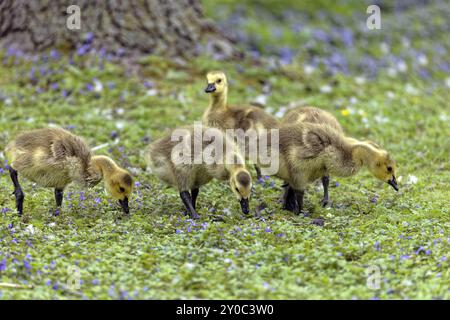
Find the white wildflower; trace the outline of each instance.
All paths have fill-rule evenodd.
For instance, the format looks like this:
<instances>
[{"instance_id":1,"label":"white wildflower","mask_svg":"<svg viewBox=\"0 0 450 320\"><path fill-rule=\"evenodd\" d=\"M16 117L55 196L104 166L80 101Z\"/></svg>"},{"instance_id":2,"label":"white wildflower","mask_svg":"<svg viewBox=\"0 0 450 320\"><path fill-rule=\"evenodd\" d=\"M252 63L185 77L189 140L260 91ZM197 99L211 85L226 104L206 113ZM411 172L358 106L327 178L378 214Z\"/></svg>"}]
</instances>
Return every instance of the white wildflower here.
<instances>
[{"instance_id":1,"label":"white wildflower","mask_svg":"<svg viewBox=\"0 0 450 320\"><path fill-rule=\"evenodd\" d=\"M117 121L119 122L116 122L116 128L120 130L121 130L125 127L125 123L121 121Z\"/></svg>"},{"instance_id":2,"label":"white wildflower","mask_svg":"<svg viewBox=\"0 0 450 320\"><path fill-rule=\"evenodd\" d=\"M405 87L406 94L407 93L412 95L416 95L418 94L418 90L415 87L408 83Z\"/></svg>"},{"instance_id":3,"label":"white wildflower","mask_svg":"<svg viewBox=\"0 0 450 320\"><path fill-rule=\"evenodd\" d=\"M94 82L94 91L97 92L101 92L103 90L103 86L101 82L99 80L95 79Z\"/></svg>"},{"instance_id":4,"label":"white wildflower","mask_svg":"<svg viewBox=\"0 0 450 320\"><path fill-rule=\"evenodd\" d=\"M280 107L278 111L275 114L275 116L280 118L283 117L286 112L286 108L287 107L284 106Z\"/></svg>"},{"instance_id":5,"label":"white wildflower","mask_svg":"<svg viewBox=\"0 0 450 320\"><path fill-rule=\"evenodd\" d=\"M407 63L402 60L397 63L397 70L400 72L406 72L408 68Z\"/></svg>"},{"instance_id":6,"label":"white wildflower","mask_svg":"<svg viewBox=\"0 0 450 320\"><path fill-rule=\"evenodd\" d=\"M332 87L328 85L323 85L325 86L320 87L320 91L323 93L328 93L332 92Z\"/></svg>"},{"instance_id":7,"label":"white wildflower","mask_svg":"<svg viewBox=\"0 0 450 320\"><path fill-rule=\"evenodd\" d=\"M354 104L358 102L358 99L357 98L353 96L354 97L349 98L351 99L349 100L350 104Z\"/></svg>"},{"instance_id":8,"label":"white wildflower","mask_svg":"<svg viewBox=\"0 0 450 320\"><path fill-rule=\"evenodd\" d=\"M267 104L267 96L265 95L259 95L255 98L254 98L252 102L256 104L258 104L264 106Z\"/></svg>"},{"instance_id":9,"label":"white wildflower","mask_svg":"<svg viewBox=\"0 0 450 320\"><path fill-rule=\"evenodd\" d=\"M424 55L420 55L418 58L418 63L422 66L426 66L428 64L428 60L426 56Z\"/></svg>"},{"instance_id":10,"label":"white wildflower","mask_svg":"<svg viewBox=\"0 0 450 320\"><path fill-rule=\"evenodd\" d=\"M381 52L384 54L388 54L390 52L390 48L388 44L386 42L382 42L380 45Z\"/></svg>"},{"instance_id":11,"label":"white wildflower","mask_svg":"<svg viewBox=\"0 0 450 320\"><path fill-rule=\"evenodd\" d=\"M418 178L416 176L412 175L408 175L408 178L407 183L410 184L416 184L418 182Z\"/></svg>"},{"instance_id":12,"label":"white wildflower","mask_svg":"<svg viewBox=\"0 0 450 320\"><path fill-rule=\"evenodd\" d=\"M355 78L355 80L356 84L361 85L365 83L366 82L366 78L362 76L359 76Z\"/></svg>"},{"instance_id":13,"label":"white wildflower","mask_svg":"<svg viewBox=\"0 0 450 320\"><path fill-rule=\"evenodd\" d=\"M307 64L307 65L304 66L304 70L305 74L309 75L313 73L315 71L315 67L312 66Z\"/></svg>"},{"instance_id":14,"label":"white wildflower","mask_svg":"<svg viewBox=\"0 0 450 320\"><path fill-rule=\"evenodd\" d=\"M25 230L26 232L31 235L35 234L35 229L33 225L31 224L29 225L25 228Z\"/></svg>"},{"instance_id":15,"label":"white wildflower","mask_svg":"<svg viewBox=\"0 0 450 320\"><path fill-rule=\"evenodd\" d=\"M147 91L146 94L148 96L154 96L158 94L158 91L155 89L151 89Z\"/></svg>"},{"instance_id":16,"label":"white wildflower","mask_svg":"<svg viewBox=\"0 0 450 320\"><path fill-rule=\"evenodd\" d=\"M393 68L388 68L387 71L388 76L393 77L395 77L397 74L397 70Z\"/></svg>"}]
</instances>

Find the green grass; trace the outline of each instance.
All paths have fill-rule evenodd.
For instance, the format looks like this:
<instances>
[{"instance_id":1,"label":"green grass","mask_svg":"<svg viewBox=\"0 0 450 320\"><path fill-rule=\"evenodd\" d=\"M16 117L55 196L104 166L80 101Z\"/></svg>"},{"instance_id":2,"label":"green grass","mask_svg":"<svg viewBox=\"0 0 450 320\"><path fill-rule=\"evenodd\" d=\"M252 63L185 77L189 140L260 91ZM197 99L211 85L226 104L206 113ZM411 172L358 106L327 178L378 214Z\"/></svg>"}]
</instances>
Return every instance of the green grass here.
<instances>
[{"instance_id":1,"label":"green grass","mask_svg":"<svg viewBox=\"0 0 450 320\"><path fill-rule=\"evenodd\" d=\"M53 190L40 188L28 181L22 180L26 196L24 217L15 214L11 183L7 172L0 171L0 264L0 282L32 284L34 289L0 289L1 299L129 299L352 299L413 299L450 298L450 273L449 162L448 89L444 84L445 75L437 73L432 83L408 73L392 78L382 70L378 76L361 83L354 74L326 76L318 69L312 75L303 74L301 56L290 65L276 69L254 65L251 61L219 62L201 56L180 67L160 58L152 57L143 60L143 77L129 75L118 64L106 63L102 70L96 62L86 57L77 58L73 67L67 64L67 58L35 63L23 60L16 65L14 58L0 52L0 67L0 151L17 134L23 130L54 125L65 127L86 138L91 146L110 144L97 152L111 155L116 161L133 172L138 183L131 204L131 217L123 217L118 207L110 202L100 185L89 191L71 185L67 190L62 215L53 218ZM307 189L306 205L313 217L325 217L325 227L314 226L309 219L280 210L281 181L271 177L255 185L250 207L265 206L258 217L242 215L237 202L225 183L215 181L200 190L199 201L201 220L194 222L181 215L182 205L176 191L165 186L145 171L143 151L147 144L174 128L199 119L208 102L208 96L203 92L205 71L218 68L225 70L230 79L230 102L249 102L262 92L261 79L271 84L266 110L279 115L291 101L299 101L329 110L336 116L351 137L374 140L389 150L398 163L399 192L376 180L364 171L351 178L332 177L331 190L332 208L320 208L321 191L318 182ZM29 73L33 66L51 68L62 72L37 77L36 83L30 80ZM367 285L369 268L380 268L380 289L370 289ZM94 78L103 84L102 92L79 92ZM77 277L78 271L82 282L78 289L67 285ZM154 93L143 85L146 79L155 82ZM319 90L326 83L332 87L332 92L324 93ZM62 87L73 92L65 99L61 93ZM373 44L366 50L376 52L378 44ZM416 87L418 93L411 93L407 85ZM111 139L112 132L117 132L118 139ZM60 85L56 91L51 84L56 82ZM0 153L1 165L6 161Z\"/></svg>"}]
</instances>

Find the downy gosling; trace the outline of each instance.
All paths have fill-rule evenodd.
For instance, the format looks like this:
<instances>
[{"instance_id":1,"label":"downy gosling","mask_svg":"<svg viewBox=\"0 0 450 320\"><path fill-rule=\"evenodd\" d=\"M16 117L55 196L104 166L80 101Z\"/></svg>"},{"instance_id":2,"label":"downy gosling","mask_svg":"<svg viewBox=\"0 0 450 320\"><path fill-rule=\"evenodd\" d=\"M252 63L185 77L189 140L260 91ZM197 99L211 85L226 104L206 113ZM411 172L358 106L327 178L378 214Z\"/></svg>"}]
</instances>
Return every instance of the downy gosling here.
<instances>
[{"instance_id":1,"label":"downy gosling","mask_svg":"<svg viewBox=\"0 0 450 320\"><path fill-rule=\"evenodd\" d=\"M23 214L24 193L19 182L19 175L31 180L41 186L54 188L56 207L55 215L59 214L62 203L64 188L73 181L83 187L93 187L104 179L106 192L113 198L118 200L124 212L129 214L129 206L128 201L133 189L133 180L131 175L125 170L119 167L113 160L106 156L94 156L83 139L61 128L44 128L25 132L21 134L13 141L8 144L5 150L9 163L8 167L11 179L14 185L14 193L16 200L16 207L19 214Z\"/></svg>"},{"instance_id":2,"label":"downy gosling","mask_svg":"<svg viewBox=\"0 0 450 320\"><path fill-rule=\"evenodd\" d=\"M218 129L203 127L199 129L192 126L175 130L170 134L150 144L146 151L145 156L146 161L153 174L165 183L178 189L181 199L188 213L192 219L199 219L196 209L196 202L200 187L208 183L214 178L221 180L229 180L230 187L240 203L243 214L249 214L249 202L252 186L251 177L245 166L245 162L234 142ZM217 149L217 161L205 161L202 157L205 152L212 147L214 141L223 141L223 146ZM187 156L183 161L174 158L174 154L180 151L180 146L185 148ZM178 131L182 136L177 135L177 139L173 140L174 134ZM201 150L194 148L197 143ZM179 137L182 137L182 141L178 142Z\"/></svg>"},{"instance_id":3,"label":"downy gosling","mask_svg":"<svg viewBox=\"0 0 450 320\"><path fill-rule=\"evenodd\" d=\"M340 134L344 135L344 132L341 126L335 117L330 113L324 110L310 106L305 106L303 107L299 107L289 110L280 121L281 125L294 124L302 123L303 122L321 124L326 125L334 129ZM285 193L283 197L283 209L293 211L294 209L293 204L295 204L295 200L293 200L294 194L292 189L286 183L285 188ZM324 173L326 174L320 178L323 186L323 192L324 194L321 203L324 208L329 204L329 186L330 178L329 173Z\"/></svg>"},{"instance_id":4,"label":"downy gosling","mask_svg":"<svg viewBox=\"0 0 450 320\"><path fill-rule=\"evenodd\" d=\"M278 127L278 121L259 107L251 106L236 106L228 105L227 101L228 93L228 84L226 76L222 71L213 71L206 74L207 82L207 86L204 91L210 94L210 100L209 105L202 117L203 123L208 126L218 128L222 130L231 129L241 129L245 131L252 129L257 131L261 129L273 129ZM261 171L258 165L255 164L258 179L261 178Z\"/></svg>"},{"instance_id":5,"label":"downy gosling","mask_svg":"<svg viewBox=\"0 0 450 320\"><path fill-rule=\"evenodd\" d=\"M305 122L296 124L285 125L280 128L280 167L277 176L287 182L292 189L294 194L292 206L295 213L300 214L303 210L303 199L306 186L327 174L331 174L343 177L355 175L362 167L366 167L372 175L378 179L387 183L398 192L398 187L396 179L396 162L387 151L375 144L346 137L332 127Z\"/></svg>"}]
</instances>

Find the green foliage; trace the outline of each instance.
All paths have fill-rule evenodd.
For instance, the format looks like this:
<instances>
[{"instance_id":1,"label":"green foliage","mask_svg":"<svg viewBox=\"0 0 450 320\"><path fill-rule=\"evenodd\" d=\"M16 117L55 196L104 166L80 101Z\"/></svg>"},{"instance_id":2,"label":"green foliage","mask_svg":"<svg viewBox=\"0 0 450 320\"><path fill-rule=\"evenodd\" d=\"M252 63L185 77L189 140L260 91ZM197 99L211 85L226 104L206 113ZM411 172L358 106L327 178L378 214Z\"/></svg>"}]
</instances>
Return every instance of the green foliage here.
<instances>
[{"instance_id":1,"label":"green foliage","mask_svg":"<svg viewBox=\"0 0 450 320\"><path fill-rule=\"evenodd\" d=\"M81 190L75 185L66 190L61 216L53 218L53 190L38 188L29 181L21 181L26 195L24 218L15 214L11 183L4 166L0 174L0 282L32 284L34 289L0 289L0 298L11 299L167 299L325 299L391 299L450 298L449 287L450 272L449 163L448 89L443 84L444 74L438 74L432 82L414 76L411 70L395 79L383 72L373 79L340 74L328 76L318 69L310 75L303 72L301 55L288 66L276 68L256 64L249 59L241 62L218 62L201 56L182 67L159 57L142 59L144 78L130 75L119 65L107 62L101 67L91 56L76 57L73 66L64 58L35 63L11 57L2 51L0 69L0 151L20 131L53 124L67 128L85 137L91 146L108 145L96 152L109 154L136 175L136 191L131 203L131 217L123 217L117 205L109 201L100 186L90 190ZM230 102L249 102L262 93L264 85L270 84L266 110L280 117L290 102L319 106L335 114L349 136L374 140L390 151L398 163L400 192L396 193L388 185L378 182L365 171L347 180L331 177L332 208L320 208L321 188L317 182L307 190L306 205L313 217L325 217L325 227L312 226L311 219L293 215L280 209L281 181L271 177L257 183L251 200L252 216L242 216L238 204L225 183L214 182L200 190L199 201L201 220L193 222L182 215L182 204L175 190L167 188L145 171L143 151L147 144L172 128L199 120L209 98L203 91L205 84L204 73L211 69L223 69L230 77ZM369 289L367 272L370 267L380 268L380 289ZM365 48L373 56L380 44L373 42ZM79 288L69 286L78 273L82 281ZM287 33L284 41L294 46L297 40ZM36 79L29 78L32 67L36 67ZM41 66L55 73L39 74ZM263 21L259 24L262 31L270 26ZM416 87L417 93L411 93L410 86ZM265 207L258 213L254 212L258 206ZM235 1L221 1L225 6ZM6 160L0 152L1 165ZM249 24L257 23L249 16Z\"/></svg>"}]
</instances>

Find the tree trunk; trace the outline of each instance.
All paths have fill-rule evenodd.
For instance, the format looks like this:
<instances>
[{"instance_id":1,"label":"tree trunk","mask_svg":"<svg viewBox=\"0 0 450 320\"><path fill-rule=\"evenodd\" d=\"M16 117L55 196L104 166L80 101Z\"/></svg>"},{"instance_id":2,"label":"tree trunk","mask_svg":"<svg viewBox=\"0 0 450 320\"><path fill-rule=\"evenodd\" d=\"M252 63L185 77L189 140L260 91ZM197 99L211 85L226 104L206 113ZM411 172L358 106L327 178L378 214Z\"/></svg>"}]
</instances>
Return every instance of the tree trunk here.
<instances>
[{"instance_id":1,"label":"tree trunk","mask_svg":"<svg viewBox=\"0 0 450 320\"><path fill-rule=\"evenodd\" d=\"M0 0L0 45L28 52L42 51L49 48L64 49L72 49L84 46L115 53L120 52L124 55L159 54L172 57L177 56L189 57L199 53L200 44L208 43L207 47L226 57L235 55L236 51L230 40L224 38L204 16L199 0L39 0ZM67 8L72 5L77 5L80 9L80 29L70 30L66 24L73 12L67 12Z\"/></svg>"}]
</instances>

